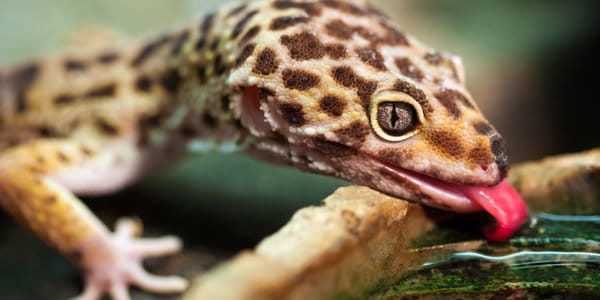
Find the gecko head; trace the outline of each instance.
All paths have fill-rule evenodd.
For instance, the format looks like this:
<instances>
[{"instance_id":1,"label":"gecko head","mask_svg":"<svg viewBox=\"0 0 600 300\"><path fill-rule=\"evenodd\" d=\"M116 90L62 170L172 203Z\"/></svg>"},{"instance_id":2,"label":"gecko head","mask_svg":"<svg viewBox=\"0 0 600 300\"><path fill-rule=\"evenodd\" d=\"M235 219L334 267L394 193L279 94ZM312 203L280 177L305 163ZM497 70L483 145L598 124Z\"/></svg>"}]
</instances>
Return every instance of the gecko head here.
<instances>
[{"instance_id":1,"label":"gecko head","mask_svg":"<svg viewBox=\"0 0 600 300\"><path fill-rule=\"evenodd\" d=\"M465 87L462 63L458 58L435 51L397 29L379 14L370 9L345 2L331 1L283 1L290 5L283 7L272 6L273 11L259 11L248 25L267 29L256 32L239 47L237 65L230 75L229 82L238 93L231 99L235 114L253 138L249 151L258 156L273 159L315 172L340 177L398 197L450 210L463 212L481 210L481 206L462 193L462 187L493 186L502 181L507 173L508 163L503 140L482 114Z\"/></svg>"}]
</instances>

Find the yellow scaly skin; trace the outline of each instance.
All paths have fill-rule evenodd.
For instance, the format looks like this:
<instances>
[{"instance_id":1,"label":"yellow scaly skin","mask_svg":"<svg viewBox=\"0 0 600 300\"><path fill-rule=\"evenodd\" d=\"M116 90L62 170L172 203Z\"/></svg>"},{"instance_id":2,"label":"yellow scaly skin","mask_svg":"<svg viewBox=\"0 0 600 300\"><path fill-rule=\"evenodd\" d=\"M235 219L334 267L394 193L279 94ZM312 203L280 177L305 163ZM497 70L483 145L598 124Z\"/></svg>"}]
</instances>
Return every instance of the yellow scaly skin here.
<instances>
[{"instance_id":1,"label":"yellow scaly skin","mask_svg":"<svg viewBox=\"0 0 600 300\"><path fill-rule=\"evenodd\" d=\"M78 199L76 195L102 194L118 189L190 151L216 150L220 147L232 147L264 159L350 180L399 197L461 212L477 210L471 202L437 197L404 176L397 168L458 184L494 185L504 178L508 165L500 136L488 123L465 88L461 60L433 50L400 31L379 13L360 2L263 0L227 7L188 26L146 41L115 44L52 55L0 70L0 206L82 268L87 281L82 299L96 299L107 292L115 298L126 298L129 283L154 292L174 292L184 290L186 282L178 277L155 277L142 270L141 259L176 252L181 246L176 237L146 240L136 239L136 225L128 220L121 222L113 235Z\"/></svg>"}]
</instances>

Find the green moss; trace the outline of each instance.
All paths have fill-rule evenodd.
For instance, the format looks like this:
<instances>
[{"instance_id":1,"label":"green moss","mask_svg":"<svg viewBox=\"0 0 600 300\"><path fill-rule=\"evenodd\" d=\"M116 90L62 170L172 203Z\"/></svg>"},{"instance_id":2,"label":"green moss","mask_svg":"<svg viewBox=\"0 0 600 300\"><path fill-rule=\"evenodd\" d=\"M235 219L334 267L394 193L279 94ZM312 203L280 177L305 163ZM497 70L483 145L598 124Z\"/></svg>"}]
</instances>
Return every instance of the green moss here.
<instances>
[{"instance_id":1,"label":"green moss","mask_svg":"<svg viewBox=\"0 0 600 300\"><path fill-rule=\"evenodd\" d=\"M600 273L597 268L600 263L600 255L596 253L600 247L600 224L597 217L562 216L539 214L518 235L507 242L499 243L484 243L472 252L453 253L452 243L474 237L476 233L465 233L460 228L460 224L449 223L420 237L411 244L413 248L427 247L437 245L436 251L429 251L429 260L419 269L405 273L396 279L393 284L378 283L366 289L360 295L339 295L337 299L395 299L437 297L466 299L488 297L520 297L549 298L553 297L584 298L600 295Z\"/></svg>"}]
</instances>

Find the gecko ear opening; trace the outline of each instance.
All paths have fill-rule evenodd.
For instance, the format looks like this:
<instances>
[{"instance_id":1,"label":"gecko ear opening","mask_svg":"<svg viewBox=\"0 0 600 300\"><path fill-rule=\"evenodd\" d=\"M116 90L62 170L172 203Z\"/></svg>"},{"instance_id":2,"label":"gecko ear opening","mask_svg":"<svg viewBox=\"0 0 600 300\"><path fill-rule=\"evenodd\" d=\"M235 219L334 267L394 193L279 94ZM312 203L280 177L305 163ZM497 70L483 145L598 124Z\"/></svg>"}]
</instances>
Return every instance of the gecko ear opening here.
<instances>
[{"instance_id":1,"label":"gecko ear opening","mask_svg":"<svg viewBox=\"0 0 600 300\"><path fill-rule=\"evenodd\" d=\"M241 100L242 109L246 117L245 119L251 123L250 128L254 129L263 133L272 131L272 128L266 119L265 112L261 108L261 102L260 89L255 86L242 87Z\"/></svg>"}]
</instances>

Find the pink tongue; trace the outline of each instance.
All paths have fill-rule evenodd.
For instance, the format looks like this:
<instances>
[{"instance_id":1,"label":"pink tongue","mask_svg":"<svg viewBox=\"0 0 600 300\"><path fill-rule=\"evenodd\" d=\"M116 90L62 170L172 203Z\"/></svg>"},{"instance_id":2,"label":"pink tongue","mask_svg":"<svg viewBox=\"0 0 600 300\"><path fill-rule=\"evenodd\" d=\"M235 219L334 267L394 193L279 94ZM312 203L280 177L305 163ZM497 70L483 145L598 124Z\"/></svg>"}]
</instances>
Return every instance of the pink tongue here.
<instances>
[{"instance_id":1,"label":"pink tongue","mask_svg":"<svg viewBox=\"0 0 600 300\"><path fill-rule=\"evenodd\" d=\"M487 238L494 241L499 241L507 239L515 233L523 224L527 218L527 207L523 200L520 196L508 182L507 180L503 180L502 182L492 187L482 186L463 186L462 188L467 197L478 204L482 207L497 220L497 226L494 228L491 227L484 230Z\"/></svg>"}]
</instances>

